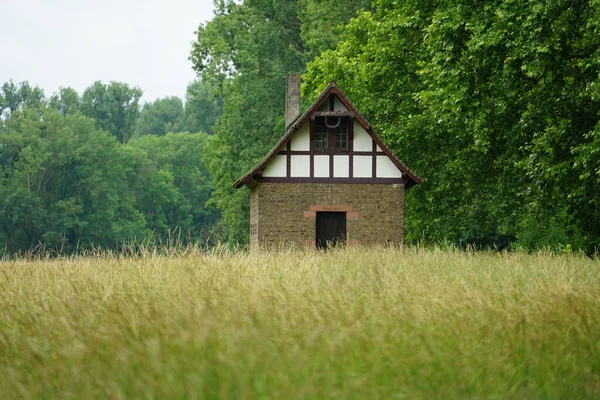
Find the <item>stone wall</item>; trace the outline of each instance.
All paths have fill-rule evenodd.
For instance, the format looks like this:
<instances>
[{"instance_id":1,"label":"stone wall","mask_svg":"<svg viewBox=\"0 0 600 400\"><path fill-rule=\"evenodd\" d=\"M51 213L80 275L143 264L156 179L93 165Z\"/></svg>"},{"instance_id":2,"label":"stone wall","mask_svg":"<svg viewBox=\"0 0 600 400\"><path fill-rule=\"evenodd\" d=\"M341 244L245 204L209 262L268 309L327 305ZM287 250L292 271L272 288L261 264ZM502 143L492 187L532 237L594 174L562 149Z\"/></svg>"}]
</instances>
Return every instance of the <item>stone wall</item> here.
<instances>
[{"instance_id":1,"label":"stone wall","mask_svg":"<svg viewBox=\"0 0 600 400\"><path fill-rule=\"evenodd\" d=\"M321 211L345 211L347 216L347 241L349 245L399 244L403 242L404 228L404 184L370 184L260 183L251 192L250 242L252 248L294 245L301 247L315 245L315 230L316 212Z\"/></svg>"},{"instance_id":2,"label":"stone wall","mask_svg":"<svg viewBox=\"0 0 600 400\"><path fill-rule=\"evenodd\" d=\"M259 191L255 190L251 190L250 217L250 247L255 248L259 245L258 230L258 221L259 213L258 215L259 205Z\"/></svg>"}]
</instances>

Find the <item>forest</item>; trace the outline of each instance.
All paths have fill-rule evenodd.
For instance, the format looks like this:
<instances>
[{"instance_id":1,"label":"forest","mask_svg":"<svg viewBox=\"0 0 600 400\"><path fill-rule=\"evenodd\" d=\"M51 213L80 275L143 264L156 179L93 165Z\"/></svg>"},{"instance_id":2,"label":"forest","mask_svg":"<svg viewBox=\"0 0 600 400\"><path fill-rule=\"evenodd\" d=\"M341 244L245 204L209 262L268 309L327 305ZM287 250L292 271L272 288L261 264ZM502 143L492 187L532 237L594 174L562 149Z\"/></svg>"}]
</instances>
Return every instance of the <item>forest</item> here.
<instances>
[{"instance_id":1,"label":"forest","mask_svg":"<svg viewBox=\"0 0 600 400\"><path fill-rule=\"evenodd\" d=\"M425 181L408 191L406 201L406 241L410 243L468 245L480 248L583 250L590 254L597 251L600 242L600 0L462 1L422 2L411 0L215 0L214 19L200 25L189 56L198 78L188 86L186 99L167 98L140 105L142 90L121 82L95 82L81 94L67 87L49 96L26 82L3 82L0 92L0 255L39 248L64 252L177 239L185 243L247 243L249 191L232 189L232 183L255 163L277 142L284 132L285 75L302 73L305 108L330 81L335 80L398 157Z\"/></svg>"}]
</instances>

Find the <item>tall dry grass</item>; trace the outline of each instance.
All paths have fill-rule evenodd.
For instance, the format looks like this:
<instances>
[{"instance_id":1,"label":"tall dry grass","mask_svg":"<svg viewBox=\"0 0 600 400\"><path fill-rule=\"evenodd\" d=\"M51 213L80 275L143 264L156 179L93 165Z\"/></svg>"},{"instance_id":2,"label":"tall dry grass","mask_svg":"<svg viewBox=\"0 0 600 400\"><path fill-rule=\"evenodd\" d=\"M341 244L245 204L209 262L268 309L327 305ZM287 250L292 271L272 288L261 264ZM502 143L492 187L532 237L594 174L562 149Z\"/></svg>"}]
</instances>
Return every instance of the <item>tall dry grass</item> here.
<instances>
[{"instance_id":1,"label":"tall dry grass","mask_svg":"<svg viewBox=\"0 0 600 400\"><path fill-rule=\"evenodd\" d=\"M257 254L188 252L169 256L147 253L137 258L100 255L49 260L15 260L0 262L0 398L145 398L154 399L177 398L314 398L600 398L600 262L574 255L469 253L437 250L350 249L325 253L282 252Z\"/></svg>"}]
</instances>

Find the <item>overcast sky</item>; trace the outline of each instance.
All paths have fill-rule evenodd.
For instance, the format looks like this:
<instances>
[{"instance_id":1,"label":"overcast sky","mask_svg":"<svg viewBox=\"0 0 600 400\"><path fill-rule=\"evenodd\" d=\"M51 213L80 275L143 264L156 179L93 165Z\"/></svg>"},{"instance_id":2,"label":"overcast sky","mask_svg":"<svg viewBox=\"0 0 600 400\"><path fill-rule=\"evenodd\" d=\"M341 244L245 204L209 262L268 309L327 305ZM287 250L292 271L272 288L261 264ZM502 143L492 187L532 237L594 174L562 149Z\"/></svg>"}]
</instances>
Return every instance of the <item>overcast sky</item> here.
<instances>
[{"instance_id":1,"label":"overcast sky","mask_svg":"<svg viewBox=\"0 0 600 400\"><path fill-rule=\"evenodd\" d=\"M16 82L28 80L30 84L40 86L48 97L62 86L75 88L80 94L95 81L121 81L133 86L139 86L144 92L143 100L150 101L160 97L177 96L184 97L186 85L196 77L188 59L195 31L200 23L212 19L213 0L0 0L0 85L11 79Z\"/></svg>"}]
</instances>

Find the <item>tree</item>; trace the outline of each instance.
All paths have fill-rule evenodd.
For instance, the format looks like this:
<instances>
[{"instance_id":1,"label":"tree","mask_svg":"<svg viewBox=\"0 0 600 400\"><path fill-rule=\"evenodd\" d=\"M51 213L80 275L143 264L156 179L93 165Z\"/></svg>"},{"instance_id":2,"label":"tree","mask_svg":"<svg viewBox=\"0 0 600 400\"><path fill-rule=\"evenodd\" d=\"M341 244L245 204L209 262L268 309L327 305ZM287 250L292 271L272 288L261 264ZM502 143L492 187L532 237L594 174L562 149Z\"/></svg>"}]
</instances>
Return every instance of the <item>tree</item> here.
<instances>
[{"instance_id":1,"label":"tree","mask_svg":"<svg viewBox=\"0 0 600 400\"><path fill-rule=\"evenodd\" d=\"M222 113L223 103L222 97L217 95L215 90L209 85L199 80L195 80L188 85L186 92L185 117L182 130L189 132L205 132L209 134L213 134L213 127L219 117Z\"/></svg>"},{"instance_id":2,"label":"tree","mask_svg":"<svg viewBox=\"0 0 600 400\"><path fill-rule=\"evenodd\" d=\"M375 12L362 14L353 22L336 50L325 53L309 66L306 89L312 93L329 79L341 79L361 109L403 159L426 178L425 184L412 190L407 200L407 237L501 246L526 237L537 246L555 243L558 237L590 250L599 244L600 232L592 221L598 220L598 127L600 104L597 94L600 66L597 50L600 43L598 20L600 5L597 1L463 2L452 1L443 3L403 2L401 6L390 0L379 0L374 3Z\"/></svg>"},{"instance_id":3,"label":"tree","mask_svg":"<svg viewBox=\"0 0 600 400\"><path fill-rule=\"evenodd\" d=\"M319 1L311 0L298 0L300 6L299 19L301 22L300 33L309 61L315 58L325 51L334 49L338 44L347 24L351 18L356 16L357 12L370 10L371 0L347 0L343 2L332 0L323 0Z\"/></svg>"},{"instance_id":4,"label":"tree","mask_svg":"<svg viewBox=\"0 0 600 400\"><path fill-rule=\"evenodd\" d=\"M98 81L85 90L81 99L80 109L83 114L96 120L96 128L107 131L117 138L120 143L126 143L133 134L135 129L135 125L140 114L139 105L139 100L142 95L141 89L118 82L110 82L108 85Z\"/></svg>"},{"instance_id":5,"label":"tree","mask_svg":"<svg viewBox=\"0 0 600 400\"><path fill-rule=\"evenodd\" d=\"M159 136L163 136L168 132L179 132L184 119L184 109L182 100L177 97L170 97L162 99L158 99L151 103L145 103L142 109L141 114L135 129L135 135L137 137L149 134Z\"/></svg>"},{"instance_id":6,"label":"tree","mask_svg":"<svg viewBox=\"0 0 600 400\"><path fill-rule=\"evenodd\" d=\"M15 112L7 119L5 128L0 133L0 219L0 239L10 252L27 250L41 244L50 249L62 249L68 251L89 248L93 246L112 247L136 237L141 239L145 236L143 216L132 207L133 199L127 187L127 165L129 161L116 140L107 133L96 130L94 121L79 114L63 116L56 110L42 110L33 108Z\"/></svg>"},{"instance_id":7,"label":"tree","mask_svg":"<svg viewBox=\"0 0 600 400\"><path fill-rule=\"evenodd\" d=\"M299 35L299 23L296 18L295 2L276 2L288 13L282 13L269 2L246 2L242 5L228 0L217 5L215 18L204 26L199 27L197 41L192 52L194 67L202 76L202 81L215 86L223 97L223 114L215 126L215 136L207 147L205 161L215 180L215 191L211 200L223 211L224 223L229 227L232 240L246 241L248 226L248 211L249 197L247 193L233 190L232 183L261 157L283 132L283 121L285 90L285 74L295 72L300 72L304 65L304 59L295 42ZM291 27L296 27L296 31L290 32Z\"/></svg>"},{"instance_id":8,"label":"tree","mask_svg":"<svg viewBox=\"0 0 600 400\"><path fill-rule=\"evenodd\" d=\"M0 88L0 118L4 115L12 113L27 107L39 107L43 105L45 101L44 92L38 87L31 87L27 81L16 84L12 81L5 82Z\"/></svg>"},{"instance_id":9,"label":"tree","mask_svg":"<svg viewBox=\"0 0 600 400\"><path fill-rule=\"evenodd\" d=\"M148 230L152 231L157 240L165 240L177 229L184 240L207 240L219 217L218 211L206 204L213 191L212 180L202 161L204 150L210 137L203 133L169 133L164 136L147 135L130 141L127 145L137 166L131 178L131 187L135 194L135 206L145 217Z\"/></svg>"},{"instance_id":10,"label":"tree","mask_svg":"<svg viewBox=\"0 0 600 400\"><path fill-rule=\"evenodd\" d=\"M311 25L302 30L301 14L307 21L317 14L319 1L259 0L246 0L242 2L228 0L215 3L215 16L213 20L198 28L197 40L193 45L191 59L203 82L217 89L217 95L223 96L223 113L215 125L214 138L207 147L205 161L214 178L215 190L211 201L223 211L224 224L229 228L231 240L246 242L248 235L248 213L249 197L247 191L235 191L231 186L234 181L256 163L284 133L285 79L286 74L303 72L307 61L307 48L302 37L313 37L310 29L322 29L322 26ZM345 17L354 14L356 10L345 12L338 22L343 25ZM335 7L332 2L327 2L328 11ZM303 8L310 5L311 11L304 12ZM363 2L352 2L357 6Z\"/></svg>"},{"instance_id":11,"label":"tree","mask_svg":"<svg viewBox=\"0 0 600 400\"><path fill-rule=\"evenodd\" d=\"M58 92L51 96L49 102L49 106L55 109L60 112L64 116L77 112L80 108L80 102L81 100L79 94L73 89L69 87L65 88L61 87Z\"/></svg>"}]
</instances>

